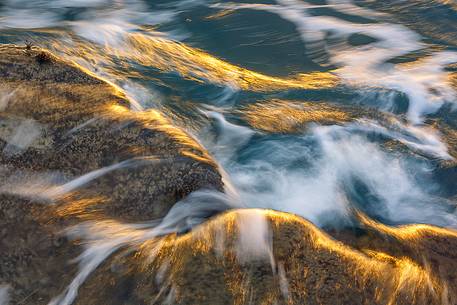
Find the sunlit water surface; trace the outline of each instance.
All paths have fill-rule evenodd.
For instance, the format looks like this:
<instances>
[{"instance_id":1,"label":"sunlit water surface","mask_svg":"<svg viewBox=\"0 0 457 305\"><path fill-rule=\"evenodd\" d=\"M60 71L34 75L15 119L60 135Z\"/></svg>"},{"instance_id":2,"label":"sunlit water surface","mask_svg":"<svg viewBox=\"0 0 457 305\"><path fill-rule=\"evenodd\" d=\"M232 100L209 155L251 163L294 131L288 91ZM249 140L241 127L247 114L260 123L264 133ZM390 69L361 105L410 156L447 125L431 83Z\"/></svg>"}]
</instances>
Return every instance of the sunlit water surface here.
<instances>
[{"instance_id":1,"label":"sunlit water surface","mask_svg":"<svg viewBox=\"0 0 457 305\"><path fill-rule=\"evenodd\" d=\"M132 108L138 111L154 107L197 138L217 161L226 175L229 195L198 193L186 200L201 204L177 206L158 227L146 230L127 224L109 225L91 224L104 229L82 227L72 233L100 242L98 250L89 247L85 256L80 257L82 270L69 289L55 304L68 304L73 301L77 288L94 267L119 247L169 232L180 217L186 217L213 201L231 201L238 206L274 209L299 214L323 228L351 226L351 208L360 209L372 218L386 224L425 223L457 228L456 199L457 189L455 168L457 129L456 113L457 9L452 1L366 1L334 0L321 1L277 0L228 2L215 0L5 0L0 5L0 42L22 44L29 41L76 62L122 88L132 101ZM131 232L128 238L117 238L114 230Z\"/></svg>"}]
</instances>

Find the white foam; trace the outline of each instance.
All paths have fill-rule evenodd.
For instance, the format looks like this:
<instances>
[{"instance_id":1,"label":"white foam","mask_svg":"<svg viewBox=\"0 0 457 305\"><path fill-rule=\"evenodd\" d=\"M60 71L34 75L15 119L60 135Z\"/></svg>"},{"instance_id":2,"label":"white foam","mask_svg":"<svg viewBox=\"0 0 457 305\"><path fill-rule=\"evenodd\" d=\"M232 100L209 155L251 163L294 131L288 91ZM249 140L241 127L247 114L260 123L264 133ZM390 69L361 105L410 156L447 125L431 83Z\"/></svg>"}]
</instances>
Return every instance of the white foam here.
<instances>
[{"instance_id":1,"label":"white foam","mask_svg":"<svg viewBox=\"0 0 457 305\"><path fill-rule=\"evenodd\" d=\"M140 29L140 25L144 24L153 25L168 22L175 18L176 12L169 10L156 11L152 13L148 12L148 8L145 2L141 0L125 0L121 1L109 0L58 0L54 1L38 0L7 0L0 9L1 16L0 21L0 28L19 28L26 29L43 28L57 26L68 26L72 28L75 33L91 41L96 42L101 44L108 43L119 46L123 38L125 33ZM85 12L78 15L79 20L73 21L68 21L62 20L62 17L69 8L84 8Z\"/></svg>"},{"instance_id":2,"label":"white foam","mask_svg":"<svg viewBox=\"0 0 457 305\"><path fill-rule=\"evenodd\" d=\"M372 18L384 17L386 14L379 12L367 9L365 9L356 5L354 5L352 0L327 0L328 6L333 8L341 12L346 14L355 15Z\"/></svg>"},{"instance_id":3,"label":"white foam","mask_svg":"<svg viewBox=\"0 0 457 305\"><path fill-rule=\"evenodd\" d=\"M269 260L273 269L275 265L273 255L272 234L270 226L264 214L259 212L258 210L245 210L238 214L237 221L237 225L239 237L238 240L236 250L238 260L244 263L254 260L265 259Z\"/></svg>"},{"instance_id":4,"label":"white foam","mask_svg":"<svg viewBox=\"0 0 457 305\"><path fill-rule=\"evenodd\" d=\"M163 162L170 162L171 159L159 159L149 156L129 159L121 162L92 171L70 180L57 172L46 172L40 173L24 171L13 171L8 174L8 178L0 184L0 193L12 194L29 198L39 199L46 202L53 202L65 195L113 171L125 168Z\"/></svg>"},{"instance_id":5,"label":"white foam","mask_svg":"<svg viewBox=\"0 0 457 305\"><path fill-rule=\"evenodd\" d=\"M433 158L438 158L444 160L451 160L455 159L449 154L446 144L442 142L439 131L427 126L404 124L398 120L391 118L389 123L392 124L387 128L372 120L364 119L359 119L356 123L347 125L348 130L371 132L378 133L400 142L420 153Z\"/></svg>"},{"instance_id":6,"label":"white foam","mask_svg":"<svg viewBox=\"0 0 457 305\"><path fill-rule=\"evenodd\" d=\"M285 271L284 264L281 262L279 262L278 265L278 273L280 290L285 300L289 300L289 284L287 278L286 272Z\"/></svg>"},{"instance_id":7,"label":"white foam","mask_svg":"<svg viewBox=\"0 0 457 305\"><path fill-rule=\"evenodd\" d=\"M40 195L45 191L60 184L66 179L62 175L56 172L48 172L38 173L27 171L16 170L12 171L7 168L0 167L2 176L7 177L7 178L0 182L0 194L9 194L16 195L27 198L40 199L45 201L49 198L44 198Z\"/></svg>"},{"instance_id":8,"label":"white foam","mask_svg":"<svg viewBox=\"0 0 457 305\"><path fill-rule=\"evenodd\" d=\"M216 127L219 131L216 139L212 139L215 143L210 144L206 146L210 148L215 144L218 148L218 161L223 163L227 163L235 154L238 149L247 143L254 134L254 131L249 128L233 124L227 121L224 116L220 113L215 111L201 111L216 122ZM207 136L202 135L201 138L206 138L209 134L205 135Z\"/></svg>"},{"instance_id":9,"label":"white foam","mask_svg":"<svg viewBox=\"0 0 457 305\"><path fill-rule=\"evenodd\" d=\"M0 91L0 112L6 110L11 100L14 96L16 92L17 89L16 89L12 91Z\"/></svg>"},{"instance_id":10,"label":"white foam","mask_svg":"<svg viewBox=\"0 0 457 305\"><path fill-rule=\"evenodd\" d=\"M54 186L42 191L41 196L48 199L53 200L57 199L74 190L81 187L90 182L112 171L130 166L133 164L133 160L127 160L122 162L105 167L92 171L62 185Z\"/></svg>"},{"instance_id":11,"label":"white foam","mask_svg":"<svg viewBox=\"0 0 457 305\"><path fill-rule=\"evenodd\" d=\"M156 242L157 247L160 247L161 236L172 233L186 231L205 220L208 216L218 212L222 212L229 207L233 207L238 204L225 194L211 191L201 190L193 193L181 201L175 204L163 219L141 224L126 224L111 220L102 220L94 222L86 222L68 229L67 232L70 237L76 239L81 240L85 248L83 252L76 260L79 264L79 270L76 276L62 294L56 297L47 304L50 305L68 305L72 304L76 297L80 286L95 269L108 257L113 253L122 247L135 247L147 240ZM150 252L151 260L156 253L154 249ZM172 300L173 293L171 291L170 300Z\"/></svg>"},{"instance_id":12,"label":"white foam","mask_svg":"<svg viewBox=\"0 0 457 305\"><path fill-rule=\"evenodd\" d=\"M364 183L372 205L378 205L374 213L392 222L401 223L415 222L449 226L457 226L457 216L447 211L445 207L448 203L445 199L433 197L430 193L433 189L433 185L424 186L419 184L414 176L428 173L429 169L424 163L403 160L398 156L384 151L375 143L370 142L363 134L381 134L399 141L423 154L428 154L433 157L449 158L446 147L442 145L435 132L425 127L412 127L393 120L385 127L373 121L361 119L356 122L341 126L315 126L311 128L311 133L303 136L295 136L293 140L282 138L266 140L259 144L256 150L250 152L249 160L240 162L225 157L234 150L242 148L244 144L237 146L236 140L226 153L227 145L218 145L217 141L209 145L213 148L215 157L220 160L227 171L244 205L253 208L270 208L300 215L319 225L336 225L348 221L351 208L348 196L360 192L354 189L356 180ZM312 152L309 147L311 138L317 141L318 154ZM223 142L224 132L219 131L218 140Z\"/></svg>"},{"instance_id":13,"label":"white foam","mask_svg":"<svg viewBox=\"0 0 457 305\"><path fill-rule=\"evenodd\" d=\"M8 305L10 300L9 295L10 286L8 285L3 285L5 284L1 285L0 286L0 305Z\"/></svg>"},{"instance_id":14,"label":"white foam","mask_svg":"<svg viewBox=\"0 0 457 305\"><path fill-rule=\"evenodd\" d=\"M71 22L72 26L75 33L84 38L90 41L97 43L101 45L105 45L120 46L124 41L125 35L136 28L134 25L128 22L114 18L114 16L109 19L103 19L95 21L83 21Z\"/></svg>"},{"instance_id":15,"label":"white foam","mask_svg":"<svg viewBox=\"0 0 457 305\"><path fill-rule=\"evenodd\" d=\"M457 61L457 52L436 52L426 59L412 66L402 66L385 63L389 60L425 48L419 35L402 25L386 23L373 23L365 24L355 23L328 16L317 16L309 14L308 9L315 7L301 1L291 0L277 0L278 5L254 4L231 4L214 6L235 9L251 9L268 11L276 14L295 25L311 52L315 51L322 52L322 50L311 50L314 45L322 46L326 34L330 32L335 36L345 38L352 34L364 34L379 40L368 45L360 46L338 46L326 45L325 50L329 52L331 62L341 67L337 72L347 83L357 87L377 87L400 91L406 94L409 98L408 119L414 123L421 123L424 115L437 111L445 102L456 102L456 94L447 81L447 73L443 71L445 66ZM346 12L348 3L344 1L344 6L336 5L337 1L333 1L332 8ZM392 101L384 101L388 104Z\"/></svg>"},{"instance_id":16,"label":"white foam","mask_svg":"<svg viewBox=\"0 0 457 305\"><path fill-rule=\"evenodd\" d=\"M7 140L7 144L3 150L3 155L10 156L22 153L31 145L41 137L43 130L43 126L37 122L30 119L26 119L21 121L18 127L15 129Z\"/></svg>"}]
</instances>

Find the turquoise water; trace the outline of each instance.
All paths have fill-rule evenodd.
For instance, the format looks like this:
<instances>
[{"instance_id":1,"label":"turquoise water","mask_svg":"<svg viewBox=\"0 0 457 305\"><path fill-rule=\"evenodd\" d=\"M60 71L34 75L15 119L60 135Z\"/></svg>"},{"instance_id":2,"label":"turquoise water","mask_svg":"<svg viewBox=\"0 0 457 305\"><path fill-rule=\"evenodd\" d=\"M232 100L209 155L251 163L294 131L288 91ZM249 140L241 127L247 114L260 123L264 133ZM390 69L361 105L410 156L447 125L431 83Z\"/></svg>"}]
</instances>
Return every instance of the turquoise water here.
<instances>
[{"instance_id":1,"label":"turquoise water","mask_svg":"<svg viewBox=\"0 0 457 305\"><path fill-rule=\"evenodd\" d=\"M135 109L157 108L204 144L227 173L229 180L244 206L270 208L299 214L321 226L350 225L349 210L355 206L377 220L390 224L419 222L455 227L457 223L455 208L457 188L455 184L455 116L456 86L452 83L457 55L455 48L457 19L456 6L452 1L309 1L292 0L228 2L203 0L159 1L126 0L122 1L38 1L5 0L0 7L0 42L24 44L28 41L74 61L121 87L129 96Z\"/></svg>"}]
</instances>

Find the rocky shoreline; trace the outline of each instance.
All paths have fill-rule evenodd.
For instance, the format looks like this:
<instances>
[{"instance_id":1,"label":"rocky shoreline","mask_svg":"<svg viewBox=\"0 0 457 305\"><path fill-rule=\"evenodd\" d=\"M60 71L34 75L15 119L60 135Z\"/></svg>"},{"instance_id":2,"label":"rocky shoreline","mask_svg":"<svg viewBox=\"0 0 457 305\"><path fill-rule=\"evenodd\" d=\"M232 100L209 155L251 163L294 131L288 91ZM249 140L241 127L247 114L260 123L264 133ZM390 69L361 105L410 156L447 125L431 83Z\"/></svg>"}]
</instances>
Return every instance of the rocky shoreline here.
<instances>
[{"instance_id":1,"label":"rocky shoreline","mask_svg":"<svg viewBox=\"0 0 457 305\"><path fill-rule=\"evenodd\" d=\"M64 61L42 49L7 45L0 48L0 180L0 287L9 287L9 304L71 304L73 298L54 299L66 293L78 274L77 257L83 258L91 246L106 245L67 234L69 227L90 228L94 235L104 235L110 243L124 238L108 257L78 286L73 304L87 305L156 304L210 305L219 304L436 304L457 304L457 235L455 231L424 225L414 225L395 228L378 224L360 213L354 215L360 229L326 233L307 221L295 215L267 210L218 210L218 214L190 231L147 238L149 231L141 226L126 226L164 217L176 203L201 188L223 193L224 185L216 163L199 143L155 110L133 111L121 90L72 63Z\"/></svg>"},{"instance_id":2,"label":"rocky shoreline","mask_svg":"<svg viewBox=\"0 0 457 305\"><path fill-rule=\"evenodd\" d=\"M136 112L130 110L128 101L121 91L72 63L61 60L44 50L12 46L1 46L0 51L0 90L2 94L0 118L0 174L2 182L0 194L1 244L0 281L11 285L11 303L16 304L46 304L53 295L59 294L71 279L76 266L67 263L78 255L79 247L65 239L61 232L68 226L89 220L112 219L123 221L141 221L160 218L166 215L172 205L193 191L204 187L222 191L223 184L215 163L202 147L187 134L172 125L156 111Z\"/></svg>"}]
</instances>

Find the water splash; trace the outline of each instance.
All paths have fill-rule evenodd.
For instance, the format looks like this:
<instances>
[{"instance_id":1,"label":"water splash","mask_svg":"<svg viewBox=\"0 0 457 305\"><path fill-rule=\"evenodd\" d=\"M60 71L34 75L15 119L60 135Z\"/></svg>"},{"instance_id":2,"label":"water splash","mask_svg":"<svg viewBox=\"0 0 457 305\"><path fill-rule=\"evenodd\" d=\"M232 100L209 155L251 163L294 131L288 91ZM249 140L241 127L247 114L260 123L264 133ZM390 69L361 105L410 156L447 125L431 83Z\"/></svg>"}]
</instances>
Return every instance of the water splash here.
<instances>
[{"instance_id":1,"label":"water splash","mask_svg":"<svg viewBox=\"0 0 457 305\"><path fill-rule=\"evenodd\" d=\"M224 125L233 132L217 131L217 141L207 145L213 148L215 156L227 170L245 205L249 207L277 209L300 215L321 226L347 223L350 219L353 195L362 192L355 189L359 183L363 184L370 199L363 199L363 205L370 201L369 213L392 223L404 223L415 222L451 226L457 226L457 216L449 212L447 200L428 194L434 190L431 183L427 189L416 180L415 175L426 176L430 169L425 163L403 160L382 150L377 144L368 140L367 135L374 133L389 137L423 153L448 159L448 152L435 137L433 133L428 134L426 129L406 127L396 120L391 121L392 126L384 127L373 121L361 119L342 126L313 126L308 134L295 136L291 139L287 135L271 137L264 135L265 140L257 144L255 149L245 144L255 135L246 127L235 127L216 116ZM231 137L235 135L240 138L227 148L225 137L228 133ZM243 132L233 133L238 128ZM235 158L232 151L238 151ZM310 149L312 143L314 148Z\"/></svg>"}]
</instances>

